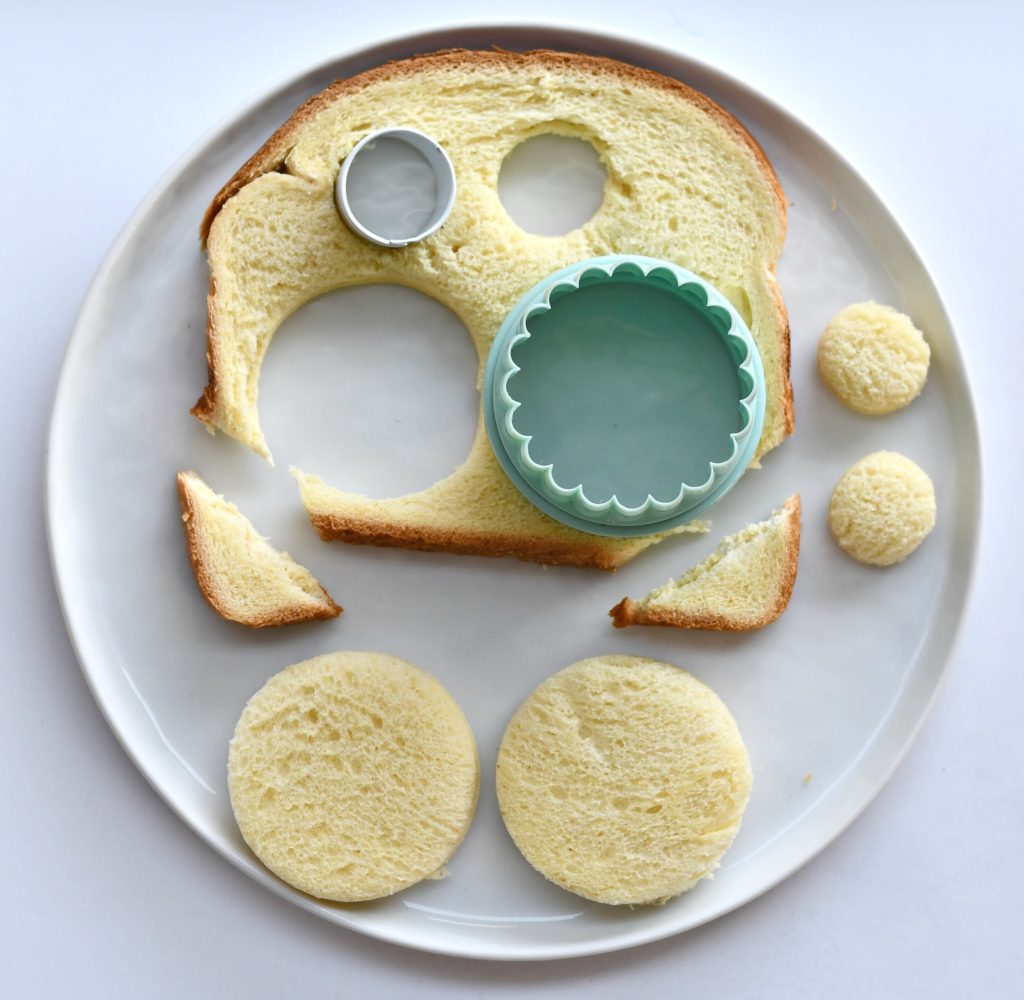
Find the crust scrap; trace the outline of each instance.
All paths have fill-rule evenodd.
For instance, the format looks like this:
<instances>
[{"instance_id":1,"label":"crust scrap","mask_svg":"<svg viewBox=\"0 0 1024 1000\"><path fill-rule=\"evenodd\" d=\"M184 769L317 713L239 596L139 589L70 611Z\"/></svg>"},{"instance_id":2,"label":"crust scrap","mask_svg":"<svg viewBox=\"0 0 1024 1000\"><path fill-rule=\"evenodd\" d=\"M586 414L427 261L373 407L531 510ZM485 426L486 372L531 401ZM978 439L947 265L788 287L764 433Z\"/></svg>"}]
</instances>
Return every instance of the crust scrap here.
<instances>
[{"instance_id":1,"label":"crust scrap","mask_svg":"<svg viewBox=\"0 0 1024 1000\"><path fill-rule=\"evenodd\" d=\"M774 589L771 600L758 615L744 616L724 611L694 611L681 607L651 605L647 603L650 596L639 601L626 597L608 612L616 628L640 625L700 630L740 632L757 630L777 620L786 609L791 598L797 575L801 528L801 503L799 493L788 499L777 514L786 514L785 537L786 552L777 578L766 583ZM714 561L714 554L708 562Z\"/></svg>"},{"instance_id":2,"label":"crust scrap","mask_svg":"<svg viewBox=\"0 0 1024 1000\"><path fill-rule=\"evenodd\" d=\"M320 603L313 605L282 607L263 615L239 615L238 610L223 600L221 588L217 585L218 571L206 557L200 529L201 517L195 497L184 473L178 472L176 483L188 556L196 583L204 599L222 618L255 628L262 628L308 621L332 619L340 615L343 609L318 582Z\"/></svg>"}]
</instances>

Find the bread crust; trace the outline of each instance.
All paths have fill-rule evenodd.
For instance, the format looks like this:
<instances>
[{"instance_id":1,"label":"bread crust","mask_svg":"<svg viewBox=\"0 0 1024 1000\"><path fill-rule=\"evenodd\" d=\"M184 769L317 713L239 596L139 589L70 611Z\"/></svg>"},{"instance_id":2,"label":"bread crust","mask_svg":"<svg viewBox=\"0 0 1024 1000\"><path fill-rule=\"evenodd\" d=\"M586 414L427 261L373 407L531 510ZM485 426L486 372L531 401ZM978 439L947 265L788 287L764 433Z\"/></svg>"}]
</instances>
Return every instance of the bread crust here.
<instances>
[{"instance_id":1,"label":"bread crust","mask_svg":"<svg viewBox=\"0 0 1024 1000\"><path fill-rule=\"evenodd\" d=\"M724 614L694 614L673 608L645 607L642 602L626 597L608 612L616 629L639 625L668 627L697 630L740 632L757 630L777 620L786 609L790 600L797 576L801 530L801 501L798 493L784 503L782 509L788 513L786 537L786 558L775 602L763 615L750 620Z\"/></svg>"},{"instance_id":2,"label":"bread crust","mask_svg":"<svg viewBox=\"0 0 1024 1000\"><path fill-rule=\"evenodd\" d=\"M779 442L774 442L773 447L793 433L795 429L794 403L791 379L791 343L789 319L779 284L775 276L774 266L771 269L769 286L772 290L779 327L780 367L783 373L783 388L781 406L784 432ZM768 450L759 448L756 457L757 459Z\"/></svg>"},{"instance_id":3,"label":"bread crust","mask_svg":"<svg viewBox=\"0 0 1024 1000\"><path fill-rule=\"evenodd\" d=\"M288 607L271 614L240 617L222 601L215 583L215 574L205 558L199 536L197 503L183 472L177 472L176 483L189 561L198 587L205 600L222 618L254 628L263 628L314 620L324 620L337 617L343 610L319 583L323 605L316 607Z\"/></svg>"},{"instance_id":4,"label":"bread crust","mask_svg":"<svg viewBox=\"0 0 1024 1000\"><path fill-rule=\"evenodd\" d=\"M754 155L764 175L775 191L779 209L780 238L774 257L781 252L787 217L787 202L777 177L761 146L736 118L704 94L671 77L605 57L543 49L515 52L495 47L489 50L448 49L387 62L356 75L336 81L301 105L242 166L217 193L204 214L200 228L200 241L204 247L216 214L231 197L254 179L268 172L280 169L292 147L294 138L304 125L330 104L347 94L377 82L432 69L446 69L498 64L535 67L585 69L664 89L686 99L706 112L731 131Z\"/></svg>"},{"instance_id":5,"label":"bread crust","mask_svg":"<svg viewBox=\"0 0 1024 1000\"><path fill-rule=\"evenodd\" d=\"M216 361L216 349L218 336L217 325L217 308L215 278L210 273L207 296L207 324L206 328L207 346L206 354L207 358L208 382L202 395L189 412L204 423L213 418L219 387L218 367Z\"/></svg>"},{"instance_id":6,"label":"bread crust","mask_svg":"<svg viewBox=\"0 0 1024 1000\"><path fill-rule=\"evenodd\" d=\"M606 537L579 533L579 538L566 537L560 540L536 537L506 536L493 532L472 533L396 524L313 512L309 512L310 519L322 540L426 551L440 551L458 554L492 557L512 557L531 562L613 571L657 539L651 535L639 540L636 547L608 547Z\"/></svg>"}]
</instances>

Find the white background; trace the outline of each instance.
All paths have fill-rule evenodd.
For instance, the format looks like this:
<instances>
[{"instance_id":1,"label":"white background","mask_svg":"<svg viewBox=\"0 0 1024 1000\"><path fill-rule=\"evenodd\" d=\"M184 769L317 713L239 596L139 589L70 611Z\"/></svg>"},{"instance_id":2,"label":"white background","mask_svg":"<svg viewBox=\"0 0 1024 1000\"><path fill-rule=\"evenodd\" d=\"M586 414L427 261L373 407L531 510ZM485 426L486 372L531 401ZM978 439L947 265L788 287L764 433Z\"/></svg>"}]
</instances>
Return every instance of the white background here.
<instances>
[{"instance_id":1,"label":"white background","mask_svg":"<svg viewBox=\"0 0 1024 1000\"><path fill-rule=\"evenodd\" d=\"M149 9L143 4L44 4L5 13L0 45L2 164L0 265L4 294L3 426L5 562L0 744L0 994L13 997L274 997L537 996L716 995L720 997L941 997L1018 995L1024 828L1019 712L1024 695L1017 631L1019 537L1011 533L1022 482L1010 408L1023 355L1018 327L1022 255L1020 64L1024 22L1018 4L858 3L833 12L811 3L521 3L489 12L470 2L363 4L355 14L338 2L214 4L206 0ZM984 445L986 501L979 572L954 670L932 719L893 780L855 825L805 869L763 898L703 929L629 952L550 964L492 964L435 957L381 944L320 921L276 898L224 863L168 810L123 753L91 700L64 631L48 566L43 517L45 433L62 351L91 276L115 235L153 183L205 131L268 86L334 54L393 34L483 15L568 19L638 35L706 60L744 79L807 121L859 168L917 243L952 314L975 390Z\"/></svg>"}]
</instances>

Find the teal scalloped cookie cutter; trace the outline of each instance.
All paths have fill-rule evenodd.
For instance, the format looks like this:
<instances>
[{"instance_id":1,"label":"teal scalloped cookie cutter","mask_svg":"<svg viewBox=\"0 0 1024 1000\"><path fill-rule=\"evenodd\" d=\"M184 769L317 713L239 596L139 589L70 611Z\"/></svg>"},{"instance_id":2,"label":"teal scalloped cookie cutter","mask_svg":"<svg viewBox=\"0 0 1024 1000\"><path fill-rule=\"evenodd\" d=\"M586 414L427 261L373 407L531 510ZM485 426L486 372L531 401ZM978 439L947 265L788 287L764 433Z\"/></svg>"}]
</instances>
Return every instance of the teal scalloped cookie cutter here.
<instances>
[{"instance_id":1,"label":"teal scalloped cookie cutter","mask_svg":"<svg viewBox=\"0 0 1024 1000\"><path fill-rule=\"evenodd\" d=\"M665 531L702 515L735 485L752 460L764 424L765 392L762 362L749 330L727 299L702 278L665 260L633 255L614 255L583 261L549 275L523 296L506 318L494 340L485 369L483 396L485 424L496 458L518 489L539 509L566 524L593 534L635 536Z\"/></svg>"}]
</instances>

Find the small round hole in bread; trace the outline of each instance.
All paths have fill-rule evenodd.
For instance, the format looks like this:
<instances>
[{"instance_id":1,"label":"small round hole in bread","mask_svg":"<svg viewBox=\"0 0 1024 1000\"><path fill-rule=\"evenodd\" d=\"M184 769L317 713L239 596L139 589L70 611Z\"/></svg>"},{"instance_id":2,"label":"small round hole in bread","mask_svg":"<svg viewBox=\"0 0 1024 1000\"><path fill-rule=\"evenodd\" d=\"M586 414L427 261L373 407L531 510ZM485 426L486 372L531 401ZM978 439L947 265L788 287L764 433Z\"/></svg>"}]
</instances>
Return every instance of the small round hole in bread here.
<instances>
[{"instance_id":1,"label":"small round hole in bread","mask_svg":"<svg viewBox=\"0 0 1024 1000\"><path fill-rule=\"evenodd\" d=\"M498 179L498 194L503 206L513 222L526 232L543 236L560 236L582 227L597 213L603 201L607 172L594 145L583 138L552 133L531 136L516 146L504 159Z\"/></svg>"}]
</instances>

